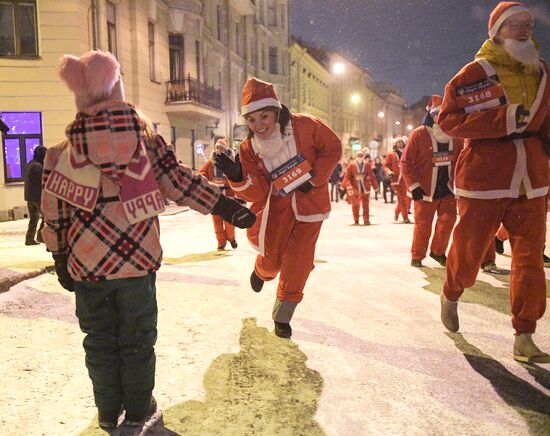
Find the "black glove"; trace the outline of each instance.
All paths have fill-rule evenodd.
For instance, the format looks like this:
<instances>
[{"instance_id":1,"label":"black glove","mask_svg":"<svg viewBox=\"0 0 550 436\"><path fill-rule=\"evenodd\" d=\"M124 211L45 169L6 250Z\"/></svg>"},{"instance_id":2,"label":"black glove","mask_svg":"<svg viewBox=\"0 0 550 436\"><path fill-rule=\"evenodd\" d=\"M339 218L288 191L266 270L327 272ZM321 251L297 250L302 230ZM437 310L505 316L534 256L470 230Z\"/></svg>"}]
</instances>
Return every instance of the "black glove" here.
<instances>
[{"instance_id":1,"label":"black glove","mask_svg":"<svg viewBox=\"0 0 550 436\"><path fill-rule=\"evenodd\" d=\"M226 153L220 153L215 155L215 164L226 176L230 180L234 182L240 182L243 180L242 169L241 162L240 164L239 154L235 154L235 160L233 161Z\"/></svg>"},{"instance_id":2,"label":"black glove","mask_svg":"<svg viewBox=\"0 0 550 436\"><path fill-rule=\"evenodd\" d=\"M528 110L526 110L524 106L520 104L517 108L515 116L516 120L516 128L521 128L527 125L527 122L524 122L525 118L529 117L530 113Z\"/></svg>"},{"instance_id":3,"label":"black glove","mask_svg":"<svg viewBox=\"0 0 550 436\"><path fill-rule=\"evenodd\" d=\"M411 191L412 197L414 201L422 200L425 194L421 187L417 187Z\"/></svg>"},{"instance_id":4,"label":"black glove","mask_svg":"<svg viewBox=\"0 0 550 436\"><path fill-rule=\"evenodd\" d=\"M314 186L309 180L304 183L296 188L299 191L305 194L306 193L310 192L314 187Z\"/></svg>"},{"instance_id":5,"label":"black glove","mask_svg":"<svg viewBox=\"0 0 550 436\"><path fill-rule=\"evenodd\" d=\"M71 277L68 271L67 267L67 263L68 259L66 254L54 254L53 256L56 274L57 274L59 282L63 288L71 292L74 292L74 281Z\"/></svg>"},{"instance_id":6,"label":"black glove","mask_svg":"<svg viewBox=\"0 0 550 436\"><path fill-rule=\"evenodd\" d=\"M256 215L247 208L243 206L237 201L222 195L212 210L212 215L220 215L224 220L237 227L242 228L249 228L256 222Z\"/></svg>"}]
</instances>

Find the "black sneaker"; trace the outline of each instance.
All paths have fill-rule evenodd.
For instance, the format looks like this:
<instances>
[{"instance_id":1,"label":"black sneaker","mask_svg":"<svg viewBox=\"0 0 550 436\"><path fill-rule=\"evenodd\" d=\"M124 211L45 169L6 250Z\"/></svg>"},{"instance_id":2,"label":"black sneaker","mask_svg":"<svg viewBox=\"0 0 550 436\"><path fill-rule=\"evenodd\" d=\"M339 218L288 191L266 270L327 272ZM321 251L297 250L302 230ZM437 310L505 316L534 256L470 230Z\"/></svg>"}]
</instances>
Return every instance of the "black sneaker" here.
<instances>
[{"instance_id":1,"label":"black sneaker","mask_svg":"<svg viewBox=\"0 0 550 436\"><path fill-rule=\"evenodd\" d=\"M127 412L125 417L124 424L128 426L139 426L144 424L157 410L157 403L154 397L151 395L151 400L149 408L144 414L138 415L134 415Z\"/></svg>"},{"instance_id":2,"label":"black sneaker","mask_svg":"<svg viewBox=\"0 0 550 436\"><path fill-rule=\"evenodd\" d=\"M546 256L543 252L543 259L544 263L550 263L550 257Z\"/></svg>"},{"instance_id":3,"label":"black sneaker","mask_svg":"<svg viewBox=\"0 0 550 436\"><path fill-rule=\"evenodd\" d=\"M104 410L98 409L98 419L99 427L106 429L115 429L118 424L118 418L122 413L124 409L122 407L116 410Z\"/></svg>"},{"instance_id":4,"label":"black sneaker","mask_svg":"<svg viewBox=\"0 0 550 436\"><path fill-rule=\"evenodd\" d=\"M421 260L417 259L412 259L410 265L418 268L423 267Z\"/></svg>"},{"instance_id":5,"label":"black sneaker","mask_svg":"<svg viewBox=\"0 0 550 436\"><path fill-rule=\"evenodd\" d=\"M33 241L27 241L26 240L25 245L28 246L40 245L40 243L36 241L32 240Z\"/></svg>"},{"instance_id":6,"label":"black sneaker","mask_svg":"<svg viewBox=\"0 0 550 436\"><path fill-rule=\"evenodd\" d=\"M257 274L253 271L250 277L250 281L251 287L254 292L259 292L262 290L264 282L261 278L257 276Z\"/></svg>"},{"instance_id":7,"label":"black sneaker","mask_svg":"<svg viewBox=\"0 0 550 436\"><path fill-rule=\"evenodd\" d=\"M504 244L503 246L504 241L502 241L496 237L494 238L495 244L495 252L501 255L504 253Z\"/></svg>"},{"instance_id":8,"label":"black sneaker","mask_svg":"<svg viewBox=\"0 0 550 436\"><path fill-rule=\"evenodd\" d=\"M275 321L274 322L275 326L274 331L275 335L279 337L287 339L292 337L292 329L289 323L283 323Z\"/></svg>"},{"instance_id":9,"label":"black sneaker","mask_svg":"<svg viewBox=\"0 0 550 436\"><path fill-rule=\"evenodd\" d=\"M445 255L437 255L432 252L430 252L429 256L436 261L442 266L445 267L447 259Z\"/></svg>"},{"instance_id":10,"label":"black sneaker","mask_svg":"<svg viewBox=\"0 0 550 436\"><path fill-rule=\"evenodd\" d=\"M236 240L231 240L233 241L229 241L232 248L235 249L238 247L238 244Z\"/></svg>"},{"instance_id":11,"label":"black sneaker","mask_svg":"<svg viewBox=\"0 0 550 436\"><path fill-rule=\"evenodd\" d=\"M224 251L225 249L226 244L222 244L224 245L219 245L217 248L218 251Z\"/></svg>"}]
</instances>

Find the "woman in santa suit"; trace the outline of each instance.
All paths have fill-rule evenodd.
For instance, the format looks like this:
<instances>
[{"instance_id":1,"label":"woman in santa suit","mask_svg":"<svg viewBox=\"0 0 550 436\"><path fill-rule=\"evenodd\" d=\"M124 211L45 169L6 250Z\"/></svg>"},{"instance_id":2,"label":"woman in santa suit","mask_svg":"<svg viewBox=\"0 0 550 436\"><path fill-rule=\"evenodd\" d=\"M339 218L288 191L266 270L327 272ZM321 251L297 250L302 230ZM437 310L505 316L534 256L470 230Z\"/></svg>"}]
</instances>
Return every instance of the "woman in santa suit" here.
<instances>
[{"instance_id":1,"label":"woman in santa suit","mask_svg":"<svg viewBox=\"0 0 550 436\"><path fill-rule=\"evenodd\" d=\"M293 114L279 101L272 84L251 77L244 85L241 112L249 128L248 137L240 144L240 154L236 156L234 161L224 154L216 155L216 165L225 173L236 196L252 203L251 209L258 214L257 224L246 233L252 246L259 252L250 279L252 289L259 293L265 281L273 280L280 274L273 314L276 336L290 339L292 332L290 321L296 307L303 297L303 291L308 277L314 266L313 262L316 243L323 221L329 217L330 207L328 179L341 157L341 140L328 126L318 119L307 115Z\"/></svg>"},{"instance_id":2,"label":"woman in santa suit","mask_svg":"<svg viewBox=\"0 0 550 436\"><path fill-rule=\"evenodd\" d=\"M407 190L405 182L400 173L400 162L406 142L403 138L397 138L394 142L393 151L389 152L386 157L383 164L384 170L386 175L391 178L391 185L397 195L397 202L394 213L394 221L398 221L400 215L402 216L403 222L407 224L411 222L408 217L408 213L410 206L410 201L407 196Z\"/></svg>"},{"instance_id":3,"label":"woman in santa suit","mask_svg":"<svg viewBox=\"0 0 550 436\"><path fill-rule=\"evenodd\" d=\"M234 194L229 185L227 179L219 168L215 166L215 155L223 153L231 157L231 151L228 147L228 143L226 138L219 138L215 144L215 150L212 154L211 158L203 166L199 171L199 173L218 186L223 193L228 197L234 197ZM220 215L212 215L215 233L218 245L217 250L224 250L228 241L233 249L238 247L235 235L235 226L226 221Z\"/></svg>"},{"instance_id":4,"label":"woman in santa suit","mask_svg":"<svg viewBox=\"0 0 550 436\"><path fill-rule=\"evenodd\" d=\"M369 214L369 201L371 186L376 192L378 189L378 185L375 174L372 169L370 161L365 161L364 151L358 151L354 159L346 168L344 178L342 185L347 191L347 201L351 203L353 216L355 225L359 225L359 217L361 205L363 209L363 219L364 225L370 225Z\"/></svg>"}]
</instances>

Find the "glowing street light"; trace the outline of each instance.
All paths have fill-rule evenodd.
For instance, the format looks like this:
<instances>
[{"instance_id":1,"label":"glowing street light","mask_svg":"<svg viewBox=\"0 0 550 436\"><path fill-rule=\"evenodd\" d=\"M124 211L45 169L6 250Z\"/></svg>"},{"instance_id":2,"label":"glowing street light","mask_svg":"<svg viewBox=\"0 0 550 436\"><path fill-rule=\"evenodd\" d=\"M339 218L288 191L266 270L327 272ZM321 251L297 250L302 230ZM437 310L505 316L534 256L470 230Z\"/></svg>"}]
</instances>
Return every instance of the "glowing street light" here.
<instances>
[{"instance_id":1,"label":"glowing street light","mask_svg":"<svg viewBox=\"0 0 550 436\"><path fill-rule=\"evenodd\" d=\"M354 104L358 104L360 101L361 100L361 96L358 94L353 94L351 97L351 102Z\"/></svg>"},{"instance_id":2,"label":"glowing street light","mask_svg":"<svg viewBox=\"0 0 550 436\"><path fill-rule=\"evenodd\" d=\"M410 124L408 125L406 126L408 127L406 127L409 132L413 130L413 126Z\"/></svg>"},{"instance_id":3,"label":"glowing street light","mask_svg":"<svg viewBox=\"0 0 550 436\"><path fill-rule=\"evenodd\" d=\"M344 73L346 68L345 69L345 65L341 62L337 62L333 64L332 69L333 73L339 75Z\"/></svg>"},{"instance_id":4,"label":"glowing street light","mask_svg":"<svg viewBox=\"0 0 550 436\"><path fill-rule=\"evenodd\" d=\"M379 111L381 112L378 112L377 116L380 118L384 118L385 117L385 113L383 111Z\"/></svg>"},{"instance_id":5,"label":"glowing street light","mask_svg":"<svg viewBox=\"0 0 550 436\"><path fill-rule=\"evenodd\" d=\"M399 121L395 121L396 126L397 125L400 125L402 123Z\"/></svg>"}]
</instances>

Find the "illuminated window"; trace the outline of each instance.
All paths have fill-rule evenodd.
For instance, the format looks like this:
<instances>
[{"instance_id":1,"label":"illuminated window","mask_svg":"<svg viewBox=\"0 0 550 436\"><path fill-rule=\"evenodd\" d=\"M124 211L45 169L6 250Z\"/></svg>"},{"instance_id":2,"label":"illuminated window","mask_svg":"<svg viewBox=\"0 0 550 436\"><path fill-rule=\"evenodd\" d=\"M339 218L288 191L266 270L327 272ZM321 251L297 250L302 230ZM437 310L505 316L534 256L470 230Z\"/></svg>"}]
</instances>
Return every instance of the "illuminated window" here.
<instances>
[{"instance_id":1,"label":"illuminated window","mask_svg":"<svg viewBox=\"0 0 550 436\"><path fill-rule=\"evenodd\" d=\"M112 2L108 1L106 2L107 24L108 50L110 52L117 58L117 49L116 26L116 11L115 6Z\"/></svg>"},{"instance_id":2,"label":"illuminated window","mask_svg":"<svg viewBox=\"0 0 550 436\"><path fill-rule=\"evenodd\" d=\"M148 42L149 52L150 80L155 81L155 27L152 22L148 22Z\"/></svg>"},{"instance_id":3,"label":"illuminated window","mask_svg":"<svg viewBox=\"0 0 550 436\"><path fill-rule=\"evenodd\" d=\"M6 183L23 181L27 164L32 159L35 147L43 143L41 112L4 112L0 114L4 123L8 126L9 130L3 139L3 152L4 174Z\"/></svg>"}]
</instances>

